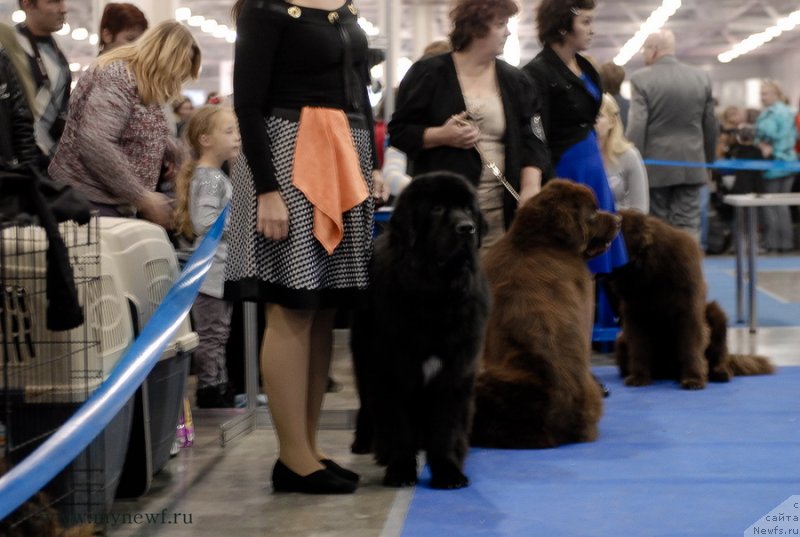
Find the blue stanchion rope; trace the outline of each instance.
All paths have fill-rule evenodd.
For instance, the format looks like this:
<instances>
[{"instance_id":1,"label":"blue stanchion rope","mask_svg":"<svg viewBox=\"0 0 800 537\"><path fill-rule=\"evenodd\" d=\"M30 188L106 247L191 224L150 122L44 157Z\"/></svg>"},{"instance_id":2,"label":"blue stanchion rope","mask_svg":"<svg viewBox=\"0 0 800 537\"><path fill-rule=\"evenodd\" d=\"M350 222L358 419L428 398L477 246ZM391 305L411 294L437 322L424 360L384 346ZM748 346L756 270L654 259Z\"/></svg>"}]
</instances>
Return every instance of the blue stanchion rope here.
<instances>
[{"instance_id":1,"label":"blue stanchion rope","mask_svg":"<svg viewBox=\"0 0 800 537\"><path fill-rule=\"evenodd\" d=\"M211 265L223 231L228 208L226 207L212 226L140 334L103 383L85 402L72 417L38 448L0 479L0 519L4 518L37 492L77 457L104 429L133 395L159 360L166 346L170 342L188 313L199 292L200 286Z\"/></svg>"},{"instance_id":2,"label":"blue stanchion rope","mask_svg":"<svg viewBox=\"0 0 800 537\"><path fill-rule=\"evenodd\" d=\"M711 163L672 161L652 159L645 159L644 164L654 166L680 167L697 168L704 168L735 171L740 170L754 171L761 170L761 171L772 170L792 172L800 172L800 161L759 160L737 159L721 159Z\"/></svg>"}]
</instances>

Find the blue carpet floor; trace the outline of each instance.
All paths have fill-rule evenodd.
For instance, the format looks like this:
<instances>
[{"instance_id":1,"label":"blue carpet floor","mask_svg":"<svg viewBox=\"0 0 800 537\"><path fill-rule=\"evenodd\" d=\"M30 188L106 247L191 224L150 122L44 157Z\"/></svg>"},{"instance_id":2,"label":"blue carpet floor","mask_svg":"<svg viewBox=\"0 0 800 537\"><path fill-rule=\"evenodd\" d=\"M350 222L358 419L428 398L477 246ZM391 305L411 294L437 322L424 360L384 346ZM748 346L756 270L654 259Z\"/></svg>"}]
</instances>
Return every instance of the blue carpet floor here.
<instances>
[{"instance_id":1,"label":"blue carpet floor","mask_svg":"<svg viewBox=\"0 0 800 537\"><path fill-rule=\"evenodd\" d=\"M731 257L715 257L704 260L704 271L709 288L708 293L709 300L717 300L726 312L732 326L744 326L736 323L735 272L735 259ZM759 291L757 301L757 313L759 327L800 326L800 303L784 303L769 294ZM761 273L773 271L784 271L789 270L800 271L800 257L760 257L757 261L757 270ZM745 278L745 316L747 305L746 301L747 289L747 282Z\"/></svg>"},{"instance_id":2,"label":"blue carpet floor","mask_svg":"<svg viewBox=\"0 0 800 537\"><path fill-rule=\"evenodd\" d=\"M478 536L558 536L691 537L738 536L800 489L800 367L781 368L775 376L737 378L726 384L712 384L704 391L686 392L670 381L643 388L625 388L613 367L599 367L595 372L613 391L606 403L599 441L547 450L471 450L466 466L473 485L459 491L441 491L428 488L429 476L426 469L411 503L403 533L406 537Z\"/></svg>"}]
</instances>

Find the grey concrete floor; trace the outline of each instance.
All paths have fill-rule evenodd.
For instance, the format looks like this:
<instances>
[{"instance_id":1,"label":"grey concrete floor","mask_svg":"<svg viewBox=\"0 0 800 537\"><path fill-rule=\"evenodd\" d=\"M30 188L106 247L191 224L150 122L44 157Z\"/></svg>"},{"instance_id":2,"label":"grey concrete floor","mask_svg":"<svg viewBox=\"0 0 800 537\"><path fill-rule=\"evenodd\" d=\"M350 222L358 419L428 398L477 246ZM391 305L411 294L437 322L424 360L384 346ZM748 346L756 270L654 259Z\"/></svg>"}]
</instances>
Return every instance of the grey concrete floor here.
<instances>
[{"instance_id":1,"label":"grey concrete floor","mask_svg":"<svg viewBox=\"0 0 800 537\"><path fill-rule=\"evenodd\" d=\"M260 426L252 433L234 441L223 448L219 441L219 425L236 414L234 410L196 410L194 416L196 437L194 446L180 451L155 478L148 494L136 501L117 501L112 509L115 516L141 514L140 521L151 515L151 521L120 523L109 527L108 534L114 537L150 536L243 537L269 536L304 537L393 537L400 534L413 489L388 489L381 486L382 469L373 464L370 457L351 455L349 450L353 414L358 405L352 377L346 332L337 333L333 376L345 386L343 390L326 397L321 444L331 457L362 474L362 485L355 494L339 496L309 496L297 494L273 494L270 485L270 472L276 456L276 443L273 431L266 426L266 412L262 407L258 412ZM778 365L800 365L800 328L762 328L753 336L744 327L729 330L731 352L754 352L768 356ZM791 301L800 301L800 281L796 276L766 272L758 276L760 286ZM596 354L592 362L600 366L613 363L610 355Z\"/></svg>"}]
</instances>

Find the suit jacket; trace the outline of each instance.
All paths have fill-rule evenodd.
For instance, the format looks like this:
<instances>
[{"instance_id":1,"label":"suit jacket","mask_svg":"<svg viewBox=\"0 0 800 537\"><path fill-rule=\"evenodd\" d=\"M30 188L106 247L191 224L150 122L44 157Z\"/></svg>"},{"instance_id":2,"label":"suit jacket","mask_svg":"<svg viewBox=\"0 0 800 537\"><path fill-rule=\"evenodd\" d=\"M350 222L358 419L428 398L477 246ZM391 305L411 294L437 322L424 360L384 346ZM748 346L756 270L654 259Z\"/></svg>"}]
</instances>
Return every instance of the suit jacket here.
<instances>
[{"instance_id":1,"label":"suit jacket","mask_svg":"<svg viewBox=\"0 0 800 537\"><path fill-rule=\"evenodd\" d=\"M626 136L637 148L645 159L667 160L702 163L714 161L718 129L714 111L710 78L702 70L681 63L673 56L666 56L658 60L652 65L635 72L631 77L632 94ZM685 184L705 184L708 172L702 168L647 166L650 189Z\"/></svg>"},{"instance_id":2,"label":"suit jacket","mask_svg":"<svg viewBox=\"0 0 800 537\"><path fill-rule=\"evenodd\" d=\"M447 53L418 61L411 68L402 81L398 90L396 108L388 127L391 145L405 152L412 164L414 175L439 170L446 170L464 175L474 186L480 181L482 165L478 152L474 149L465 150L446 146L423 149L423 135L426 128L441 126L453 115L466 111L466 107L451 54ZM534 134L534 121L538 121L538 102L529 81L519 70L500 60L496 60L496 73L504 110L506 130L503 140L505 151L505 175L511 185L519 191L521 168L530 166L542 169L543 180L549 172L549 155L543 139ZM504 216L507 227L513 217L518 202L504 190Z\"/></svg>"},{"instance_id":3,"label":"suit jacket","mask_svg":"<svg viewBox=\"0 0 800 537\"><path fill-rule=\"evenodd\" d=\"M533 81L542 104L542 123L554 166L568 148L583 140L594 127L595 120L600 108L600 102L587 90L583 81L571 71L550 47L546 47L522 69ZM576 58L581 70L598 88L602 87L600 76L590 62L580 54Z\"/></svg>"}]
</instances>

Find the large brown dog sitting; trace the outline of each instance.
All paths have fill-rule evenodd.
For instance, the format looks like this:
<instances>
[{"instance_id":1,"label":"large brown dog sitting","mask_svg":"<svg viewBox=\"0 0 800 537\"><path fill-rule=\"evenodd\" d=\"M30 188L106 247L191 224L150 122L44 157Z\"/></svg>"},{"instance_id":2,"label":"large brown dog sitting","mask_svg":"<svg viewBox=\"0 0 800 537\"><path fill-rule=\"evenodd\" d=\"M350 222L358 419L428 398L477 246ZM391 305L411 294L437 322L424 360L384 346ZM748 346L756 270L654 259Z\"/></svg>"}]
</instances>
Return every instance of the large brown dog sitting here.
<instances>
[{"instance_id":1,"label":"large brown dog sitting","mask_svg":"<svg viewBox=\"0 0 800 537\"><path fill-rule=\"evenodd\" d=\"M609 279L609 287L618 306L623 330L617 340L616 353L620 372L628 386L649 385L653 379L678 379L684 389L703 389L708 381L728 381L733 375L771 374L775 369L764 356L729 355L726 342L727 318L717 302L706 304L706 284L702 270L702 253L695 239L685 232L672 227L658 219L635 211L623 210L622 230L631 262L613 273Z\"/></svg>"},{"instance_id":2,"label":"large brown dog sitting","mask_svg":"<svg viewBox=\"0 0 800 537\"><path fill-rule=\"evenodd\" d=\"M483 371L479 375L476 386L476 409L471 438L472 445L503 448L545 448L567 443L591 441L597 438L597 425L602 413L602 390L590 373L590 340L594 299L592 277L586 266L586 260L605 251L619 230L619 217L598 210L594 195L587 187L565 180L551 180L537 195L520 207L508 232L486 255L484 262L492 293L493 302L487 329Z\"/></svg>"}]
</instances>

